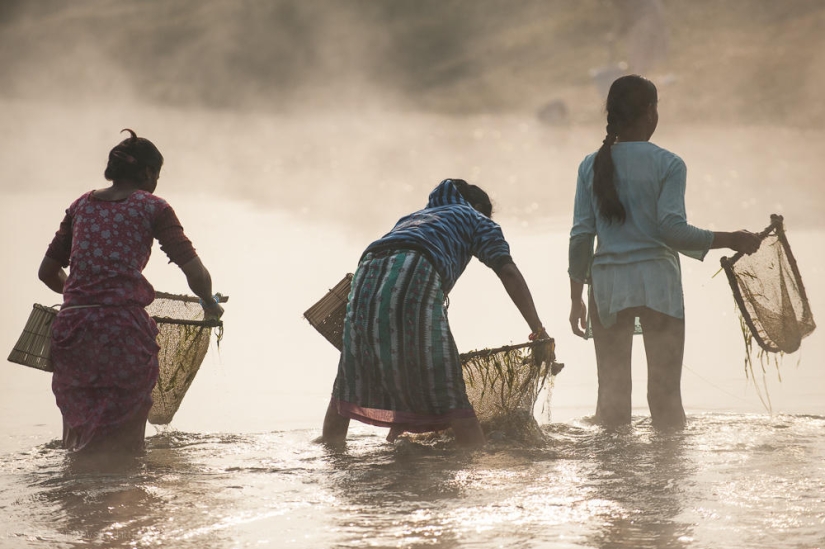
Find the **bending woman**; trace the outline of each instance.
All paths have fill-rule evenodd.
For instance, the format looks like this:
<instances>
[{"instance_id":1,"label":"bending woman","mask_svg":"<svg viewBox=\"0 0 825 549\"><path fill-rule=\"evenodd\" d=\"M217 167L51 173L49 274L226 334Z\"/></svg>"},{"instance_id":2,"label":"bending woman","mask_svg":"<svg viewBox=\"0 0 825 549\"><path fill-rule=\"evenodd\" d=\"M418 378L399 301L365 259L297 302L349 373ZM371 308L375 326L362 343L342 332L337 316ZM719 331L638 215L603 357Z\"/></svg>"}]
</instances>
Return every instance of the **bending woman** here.
<instances>
[{"instance_id":1,"label":"bending woman","mask_svg":"<svg viewBox=\"0 0 825 549\"><path fill-rule=\"evenodd\" d=\"M685 424L680 385L685 336L684 309L679 253L701 260L711 248L729 248L751 254L759 248L759 237L747 231L713 232L687 224L685 206L686 166L678 156L649 142L658 124L657 91L653 83L637 75L620 77L611 86L607 100L607 134L600 149L584 159L579 168L574 210L574 220L569 243L569 270L571 293L570 323L574 334L584 336L587 320L587 307L582 297L583 283L591 283L589 302L599 382L596 420L607 427L629 424L631 420L631 349L636 317L641 322L648 365L647 398L654 427L681 427ZM599 241L593 252L594 237Z\"/></svg>"},{"instance_id":2,"label":"bending woman","mask_svg":"<svg viewBox=\"0 0 825 549\"><path fill-rule=\"evenodd\" d=\"M491 220L492 206L485 191L460 179L448 179L441 182L431 193L426 207L399 220L390 232L368 246L361 258L352 283L344 326L343 347L331 399L324 422L321 441L338 442L345 440L350 418L378 426L390 427L390 442L403 431L426 432L452 428L458 444L465 446L484 444L484 435L466 393L459 354L448 324L445 299L473 256L495 271L532 331L530 339L548 337L537 314L529 289L510 255L509 247L498 224Z\"/></svg>"},{"instance_id":3,"label":"bending woman","mask_svg":"<svg viewBox=\"0 0 825 549\"><path fill-rule=\"evenodd\" d=\"M181 267L193 292L205 303L205 318L220 318L224 309L213 299L211 278L185 234L171 206L164 200L154 195L164 158L153 143L127 130L131 135L111 150L104 175L113 185L85 193L71 204L41 263L38 276L49 288L63 295L63 304L52 325L51 356L54 370L52 388L63 419L63 446L68 450L137 452L143 449L146 420L152 404L152 391L158 376L157 326L145 309L154 299L154 288L141 273L149 259L155 238L170 260ZM68 276L64 268L70 266Z\"/></svg>"}]
</instances>

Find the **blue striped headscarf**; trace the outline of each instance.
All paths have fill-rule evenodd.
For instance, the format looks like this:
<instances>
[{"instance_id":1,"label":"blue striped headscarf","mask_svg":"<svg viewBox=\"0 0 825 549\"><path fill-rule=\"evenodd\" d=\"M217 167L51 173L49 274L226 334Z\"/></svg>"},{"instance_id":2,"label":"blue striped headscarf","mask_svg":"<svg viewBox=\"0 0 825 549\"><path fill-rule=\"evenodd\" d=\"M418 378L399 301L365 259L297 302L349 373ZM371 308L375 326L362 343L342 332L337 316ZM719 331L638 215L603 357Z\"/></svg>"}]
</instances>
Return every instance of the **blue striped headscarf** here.
<instances>
[{"instance_id":1,"label":"blue striped headscarf","mask_svg":"<svg viewBox=\"0 0 825 549\"><path fill-rule=\"evenodd\" d=\"M393 248L406 248L419 250L426 254L441 277L443 292L447 295L474 256L496 272L504 265L512 262L509 246L499 225L475 209L459 192L452 180L446 178L430 194L427 206L423 209L401 218L391 231L368 246L364 253Z\"/></svg>"}]
</instances>

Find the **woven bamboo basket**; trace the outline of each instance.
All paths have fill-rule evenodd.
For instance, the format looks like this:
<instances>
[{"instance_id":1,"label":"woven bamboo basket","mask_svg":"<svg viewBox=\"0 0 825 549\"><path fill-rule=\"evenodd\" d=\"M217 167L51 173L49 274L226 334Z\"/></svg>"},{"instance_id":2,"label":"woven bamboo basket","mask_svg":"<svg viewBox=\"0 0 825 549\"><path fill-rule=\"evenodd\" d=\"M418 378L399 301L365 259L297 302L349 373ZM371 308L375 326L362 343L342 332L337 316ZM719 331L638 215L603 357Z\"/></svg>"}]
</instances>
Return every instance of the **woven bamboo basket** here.
<instances>
[{"instance_id":1,"label":"woven bamboo basket","mask_svg":"<svg viewBox=\"0 0 825 549\"><path fill-rule=\"evenodd\" d=\"M339 350L343 350L343 336L344 322L353 273L349 273L315 304L306 311L303 315L316 330Z\"/></svg>"},{"instance_id":2,"label":"woven bamboo basket","mask_svg":"<svg viewBox=\"0 0 825 549\"><path fill-rule=\"evenodd\" d=\"M34 304L26 324L17 342L14 346L8 358L9 361L49 372L53 370L50 358L51 325L59 309L38 304Z\"/></svg>"}]
</instances>

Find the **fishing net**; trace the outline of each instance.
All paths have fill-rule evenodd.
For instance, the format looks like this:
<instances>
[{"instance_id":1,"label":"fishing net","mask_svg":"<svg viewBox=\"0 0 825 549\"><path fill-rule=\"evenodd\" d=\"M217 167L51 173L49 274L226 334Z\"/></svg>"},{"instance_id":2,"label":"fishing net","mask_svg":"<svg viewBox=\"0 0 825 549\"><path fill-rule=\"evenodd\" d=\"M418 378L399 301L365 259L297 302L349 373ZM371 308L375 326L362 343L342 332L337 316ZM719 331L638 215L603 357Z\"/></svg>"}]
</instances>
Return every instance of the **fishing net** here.
<instances>
[{"instance_id":1,"label":"fishing net","mask_svg":"<svg viewBox=\"0 0 825 549\"><path fill-rule=\"evenodd\" d=\"M154 402L148 418L149 422L156 425L170 424L197 373L208 350L212 329L216 328L218 345L222 337L223 325L219 320L204 320L203 310L197 297L168 294L158 292L152 304L147 307L147 312L155 319L159 332L157 339L159 347L159 377L152 394Z\"/></svg>"},{"instance_id":2,"label":"fishing net","mask_svg":"<svg viewBox=\"0 0 825 549\"><path fill-rule=\"evenodd\" d=\"M152 394L154 403L149 415L149 423L161 425L170 423L196 375L207 352L213 328L217 330L218 344L222 335L223 323L218 320L204 321L203 310L196 297L157 292L155 301L146 309L156 322L159 332L157 339L159 346L159 377ZM21 335L8 357L9 361L50 372L52 368L50 353L51 323L58 312L57 308L35 304ZM220 301L226 301L227 297L220 297Z\"/></svg>"},{"instance_id":3,"label":"fishing net","mask_svg":"<svg viewBox=\"0 0 825 549\"><path fill-rule=\"evenodd\" d=\"M485 432L500 431L509 437L524 441L538 441L544 438L534 414L534 410L539 394L549 380L561 371L564 365L555 361L555 344L553 338L526 343L470 352L460 355L465 383L468 397Z\"/></svg>"},{"instance_id":4,"label":"fishing net","mask_svg":"<svg viewBox=\"0 0 825 549\"><path fill-rule=\"evenodd\" d=\"M766 362L773 362L779 372L779 359L786 353L793 353L799 349L802 339L814 331L815 325L800 273L785 233L782 216L772 215L770 225L759 234L762 240L759 250L750 255L739 253L730 258L722 257L721 263L730 284L739 312L745 346L744 364L746 375L752 379L758 396L767 410L772 411L771 401L764 378L766 374ZM754 372L752 349L754 340L758 345L763 381L761 390Z\"/></svg>"},{"instance_id":5,"label":"fishing net","mask_svg":"<svg viewBox=\"0 0 825 549\"><path fill-rule=\"evenodd\" d=\"M555 344L553 338L529 343L475 351L460 355L468 397L485 432L501 431L514 438L533 441L542 439L541 431L533 412L540 391L545 387L547 380L562 370L563 364L555 362ZM352 274L348 274L320 300L305 312L304 316L316 330L340 351L343 347L343 328Z\"/></svg>"},{"instance_id":6,"label":"fishing net","mask_svg":"<svg viewBox=\"0 0 825 549\"><path fill-rule=\"evenodd\" d=\"M785 233L782 216L773 215L771 224L760 234L762 242L758 251L750 255L738 253L731 258L723 257L721 263L730 283L740 313L753 339L764 351L772 353L792 353L799 349L802 339L814 331L815 325L800 273Z\"/></svg>"}]
</instances>

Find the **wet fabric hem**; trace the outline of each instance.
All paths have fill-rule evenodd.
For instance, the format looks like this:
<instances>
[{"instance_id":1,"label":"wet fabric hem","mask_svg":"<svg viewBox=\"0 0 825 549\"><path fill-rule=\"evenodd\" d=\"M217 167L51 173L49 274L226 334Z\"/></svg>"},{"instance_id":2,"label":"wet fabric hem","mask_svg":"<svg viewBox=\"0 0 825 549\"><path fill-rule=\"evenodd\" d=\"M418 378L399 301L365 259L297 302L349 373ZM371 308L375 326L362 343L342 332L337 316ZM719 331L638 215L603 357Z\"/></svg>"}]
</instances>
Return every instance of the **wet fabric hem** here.
<instances>
[{"instance_id":1,"label":"wet fabric hem","mask_svg":"<svg viewBox=\"0 0 825 549\"><path fill-rule=\"evenodd\" d=\"M422 433L447 429L453 420L475 418L476 414L472 408L458 409L451 410L443 414L422 414L411 412L387 410L364 407L332 397L332 401L339 415L368 424L380 427L403 427L405 431Z\"/></svg>"}]
</instances>

